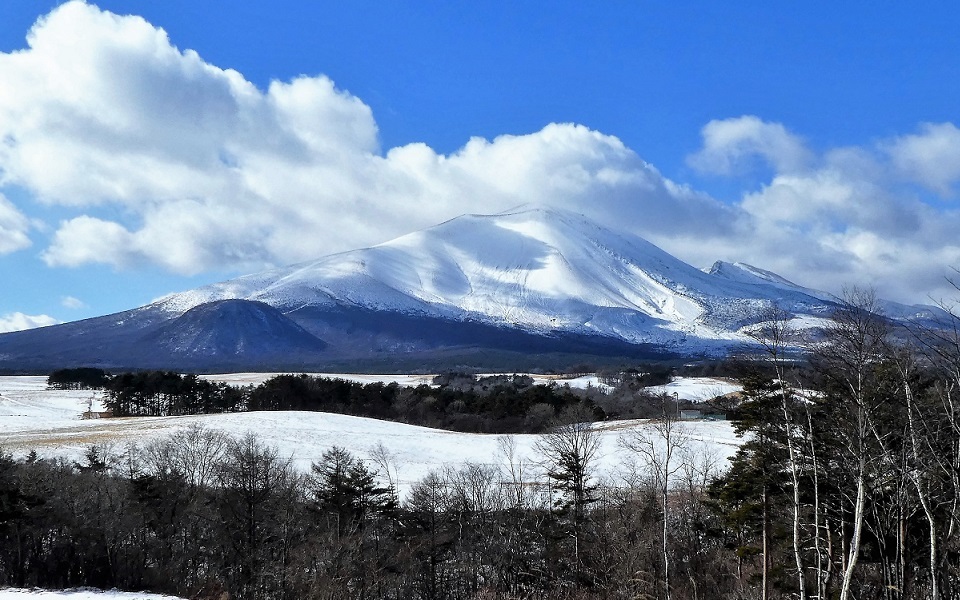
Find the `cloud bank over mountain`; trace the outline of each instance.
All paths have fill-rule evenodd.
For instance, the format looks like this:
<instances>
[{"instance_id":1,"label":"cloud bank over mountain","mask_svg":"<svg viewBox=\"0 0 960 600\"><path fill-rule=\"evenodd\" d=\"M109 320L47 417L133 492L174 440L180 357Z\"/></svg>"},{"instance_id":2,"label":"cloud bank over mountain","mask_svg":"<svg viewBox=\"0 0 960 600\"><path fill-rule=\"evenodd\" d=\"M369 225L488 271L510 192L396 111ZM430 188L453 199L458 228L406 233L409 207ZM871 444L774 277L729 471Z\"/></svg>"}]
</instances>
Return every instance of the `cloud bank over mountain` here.
<instances>
[{"instance_id":1,"label":"cloud bank over mountain","mask_svg":"<svg viewBox=\"0 0 960 600\"><path fill-rule=\"evenodd\" d=\"M16 312L10 314L0 315L0 333L4 333L24 330L53 325L59 322L55 319L47 315L27 315L20 312Z\"/></svg>"},{"instance_id":2,"label":"cloud bank over mountain","mask_svg":"<svg viewBox=\"0 0 960 600\"><path fill-rule=\"evenodd\" d=\"M960 214L957 210L955 188L960 176L960 133L953 124L922 124L918 133L887 140L880 140L869 146L835 148L816 154L779 124L762 123L754 116L710 122L703 130L704 148L688 158L691 165L705 172L727 177L735 167L760 159L773 171L769 182L744 194L737 207L756 235L746 243L758 262L802 280L838 289L846 282L874 284L893 296L923 301L918 292L938 299L956 294L945 278L960 261L960 251L955 233L960 225ZM770 260L760 261L765 247ZM938 195L931 201L929 191Z\"/></svg>"},{"instance_id":3,"label":"cloud bank over mountain","mask_svg":"<svg viewBox=\"0 0 960 600\"><path fill-rule=\"evenodd\" d=\"M0 255L35 247L49 267L78 267L97 263L128 269L152 264L186 276L214 269L254 270L378 243L465 213L492 213L530 202L578 211L598 221L633 231L694 264L707 265L717 259L740 260L767 267L803 284L837 290L845 283L876 284L885 297L916 301L949 293L942 276L960 262L955 236L960 220L953 202L960 173L960 131L951 123L921 125L915 133L858 147L816 150L783 125L752 116L712 121L702 129L703 146L688 163L707 180L761 173L770 180L726 202L666 177L617 138L573 123L552 123L531 134L469 139L457 152L442 154L422 143L382 149L371 107L322 75L305 75L259 89L238 72L210 64L194 51L178 49L163 30L136 16L118 16L81 2L67 2L34 24L25 49L0 56L0 199ZM56 222L37 222L34 213L57 214Z\"/></svg>"}]
</instances>

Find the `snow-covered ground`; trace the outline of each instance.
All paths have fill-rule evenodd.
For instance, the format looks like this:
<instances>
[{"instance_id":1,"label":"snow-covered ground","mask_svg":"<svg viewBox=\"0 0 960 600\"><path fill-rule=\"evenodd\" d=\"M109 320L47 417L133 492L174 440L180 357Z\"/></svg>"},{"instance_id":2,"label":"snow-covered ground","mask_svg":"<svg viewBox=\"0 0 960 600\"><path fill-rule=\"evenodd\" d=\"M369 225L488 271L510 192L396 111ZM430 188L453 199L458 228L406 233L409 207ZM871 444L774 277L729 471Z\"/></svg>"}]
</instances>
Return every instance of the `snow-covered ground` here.
<instances>
[{"instance_id":1,"label":"snow-covered ground","mask_svg":"<svg viewBox=\"0 0 960 600\"><path fill-rule=\"evenodd\" d=\"M677 395L679 399L697 402L705 401L713 398L742 390L742 386L732 381L723 379L713 378L678 377L673 379L670 383L658 386L652 386L646 389L652 393L657 394Z\"/></svg>"},{"instance_id":2,"label":"snow-covered ground","mask_svg":"<svg viewBox=\"0 0 960 600\"><path fill-rule=\"evenodd\" d=\"M431 471L468 462L497 463L502 461L498 450L500 436L512 438L519 456L531 465L538 459L534 447L539 437L535 435L516 435L504 436L458 433L377 420L325 413L288 411L237 413L214 415L96 419L83 420L79 416L91 406L96 410L102 406L102 396L94 391L46 390L45 377L15 377L0 377L0 447L21 456L34 449L42 457L63 456L77 461L91 444L107 444L120 453L131 444L142 445L196 425L238 436L253 432L265 443L278 449L282 457L289 457L296 470L307 471L332 445L340 446L360 457L370 459L375 447L382 446L392 457L392 473L402 491ZM728 422L692 421L682 423L690 439L690 450L699 455L710 454L721 467L740 443ZM618 421L595 424L601 434L601 454L598 467L602 474L616 479L626 458L618 443L620 435L653 430L647 421ZM227 378L232 383L247 379L246 374Z\"/></svg>"},{"instance_id":3,"label":"snow-covered ground","mask_svg":"<svg viewBox=\"0 0 960 600\"><path fill-rule=\"evenodd\" d=\"M741 323L755 321L774 304L801 315L819 314L827 303L816 292L792 283L774 273L739 263L719 263L705 273L633 234L606 229L582 215L545 206L528 205L494 215L465 215L378 245L245 276L160 298L152 306L175 316L209 301L242 298L264 302L282 310L339 304L473 321L537 332L555 331L612 337L635 343L667 344L698 352L716 352L750 339L738 330Z\"/></svg>"},{"instance_id":4,"label":"snow-covered ground","mask_svg":"<svg viewBox=\"0 0 960 600\"><path fill-rule=\"evenodd\" d=\"M133 592L105 591L89 589L65 590L54 591L48 590L35 590L9 588L0 590L0 600L139 600L180 600L179 598L171 596L141 592Z\"/></svg>"}]
</instances>

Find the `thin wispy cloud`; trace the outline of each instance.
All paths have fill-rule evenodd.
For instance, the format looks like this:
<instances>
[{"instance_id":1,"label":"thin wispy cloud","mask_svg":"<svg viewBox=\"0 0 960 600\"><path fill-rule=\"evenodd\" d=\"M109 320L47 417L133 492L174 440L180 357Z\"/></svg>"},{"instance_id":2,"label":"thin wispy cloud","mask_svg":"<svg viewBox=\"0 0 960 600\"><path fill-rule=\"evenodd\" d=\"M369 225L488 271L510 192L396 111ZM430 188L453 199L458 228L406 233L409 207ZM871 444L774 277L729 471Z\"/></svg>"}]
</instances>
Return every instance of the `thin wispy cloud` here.
<instances>
[{"instance_id":1,"label":"thin wispy cloud","mask_svg":"<svg viewBox=\"0 0 960 600\"><path fill-rule=\"evenodd\" d=\"M81 300L75 297L71 296L65 296L61 298L61 305L66 308L74 310L82 309L87 308L87 304Z\"/></svg>"}]
</instances>

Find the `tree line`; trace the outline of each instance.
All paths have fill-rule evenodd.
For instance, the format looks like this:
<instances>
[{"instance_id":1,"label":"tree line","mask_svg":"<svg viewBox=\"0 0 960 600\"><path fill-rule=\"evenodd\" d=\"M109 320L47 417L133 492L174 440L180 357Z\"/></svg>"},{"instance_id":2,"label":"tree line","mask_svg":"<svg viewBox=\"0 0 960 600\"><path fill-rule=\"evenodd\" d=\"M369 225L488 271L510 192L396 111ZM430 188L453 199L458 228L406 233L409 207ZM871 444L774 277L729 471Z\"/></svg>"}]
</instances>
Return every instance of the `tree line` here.
<instances>
[{"instance_id":1,"label":"tree line","mask_svg":"<svg viewBox=\"0 0 960 600\"><path fill-rule=\"evenodd\" d=\"M47 381L51 387L64 388L91 387L105 390L105 406L116 416L171 416L264 410L279 411L299 410L328 412L381 419L464 432L491 433L534 433L542 431L569 407L583 405L591 410L594 420L603 420L607 415L595 401L596 390L579 391L564 387L537 385L529 376L507 375L480 377L471 374L451 373L437 376L435 386L424 385L409 387L376 382L367 384L342 379L302 374L277 375L256 386L239 387L203 379L193 374L159 371L128 372L110 375L98 369L63 369L51 374Z\"/></svg>"}]
</instances>

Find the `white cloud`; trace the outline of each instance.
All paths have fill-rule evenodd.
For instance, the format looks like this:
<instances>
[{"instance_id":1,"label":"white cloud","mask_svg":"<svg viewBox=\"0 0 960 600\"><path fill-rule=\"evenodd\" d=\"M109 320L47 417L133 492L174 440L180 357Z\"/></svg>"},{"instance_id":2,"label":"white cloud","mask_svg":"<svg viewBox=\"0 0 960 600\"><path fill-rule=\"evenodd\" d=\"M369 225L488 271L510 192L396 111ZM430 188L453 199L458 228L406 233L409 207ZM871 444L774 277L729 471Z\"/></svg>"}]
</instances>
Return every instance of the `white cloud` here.
<instances>
[{"instance_id":1,"label":"white cloud","mask_svg":"<svg viewBox=\"0 0 960 600\"><path fill-rule=\"evenodd\" d=\"M906 152L906 146L932 144L927 138L906 143L901 137L894 142L880 140L871 146L834 148L817 157L810 157L803 169L794 164L777 170L765 185L745 193L738 205L744 230L735 254L726 257L758 263L805 284L836 291L853 283L876 286L881 294L895 300L918 302L956 294L944 277L951 266L960 265L960 242L954 233L960 229L960 212L928 204L904 185L919 178L919 158L910 174L902 167L905 156L921 156L921 151ZM942 167L937 176L931 175L924 182L935 188L951 179ZM926 128L926 132L955 130L952 124ZM692 160L711 154L705 146Z\"/></svg>"},{"instance_id":2,"label":"white cloud","mask_svg":"<svg viewBox=\"0 0 960 600\"><path fill-rule=\"evenodd\" d=\"M126 266L132 263L136 252L136 241L130 233L119 224L86 216L81 216L62 223L56 232L51 246L41 254L47 265L73 267L93 262L112 264L116 266Z\"/></svg>"},{"instance_id":3,"label":"white cloud","mask_svg":"<svg viewBox=\"0 0 960 600\"><path fill-rule=\"evenodd\" d=\"M7 254L30 246L31 242L28 235L30 225L28 220L4 195L0 193L0 255Z\"/></svg>"},{"instance_id":4,"label":"white cloud","mask_svg":"<svg viewBox=\"0 0 960 600\"><path fill-rule=\"evenodd\" d=\"M57 324L59 321L47 315L29 315L19 312L0 315L0 333L12 332Z\"/></svg>"},{"instance_id":5,"label":"white cloud","mask_svg":"<svg viewBox=\"0 0 960 600\"><path fill-rule=\"evenodd\" d=\"M881 293L901 299L918 299L918 290L943 290L942 272L960 262L955 233L960 227L960 214L924 202L903 185L916 182L945 194L960 176L960 132L952 124L924 125L918 134L868 146L832 149L817 155L786 127L750 115L709 122L703 129L703 146L688 162L704 173L738 175L763 162L774 171L766 184L747 191L739 202L726 204L663 176L618 139L575 124L551 124L532 134L473 139L447 156L421 143L382 150L371 108L324 76L304 76L258 89L238 72L217 68L192 51L175 48L164 31L137 17L120 17L80 2L68 2L34 25L24 51L0 55L0 186L16 186L65 215L39 254L49 266L72 267L96 263L127 269L150 263L183 274L290 263L379 242L468 212L491 213L525 203L540 203L579 211L616 228L630 229L694 264L707 265L716 259L742 260L775 270L797 282L834 289L853 281L882 282ZM10 202L0 196L0 254L28 246L30 230L43 231Z\"/></svg>"},{"instance_id":6,"label":"white cloud","mask_svg":"<svg viewBox=\"0 0 960 600\"><path fill-rule=\"evenodd\" d=\"M904 176L945 196L950 195L953 186L960 177L960 130L952 123L928 123L920 125L920 133L898 137L886 146L894 165Z\"/></svg>"},{"instance_id":7,"label":"white cloud","mask_svg":"<svg viewBox=\"0 0 960 600\"><path fill-rule=\"evenodd\" d=\"M74 310L86 308L89 306L86 303L79 299L75 297L71 296L65 296L61 298L61 305L66 308Z\"/></svg>"},{"instance_id":8,"label":"white cloud","mask_svg":"<svg viewBox=\"0 0 960 600\"><path fill-rule=\"evenodd\" d=\"M121 268L152 262L179 273L194 274L210 268L253 268L308 259L377 242L468 212L496 212L523 203L544 203L576 209L613 223L634 222L639 233L689 232L691 216L721 229L733 223L730 211L715 200L669 182L616 138L574 124L552 124L533 134L472 140L452 155L441 155L421 143L381 152L371 108L321 75L274 83L262 92L237 73L205 63L195 52L176 49L165 34L139 17L119 17L79 2L68 2L37 23L28 37L29 50L0 56L0 167L4 182L28 188L43 202L68 206L83 214L63 220L41 255L48 265L73 267L96 262Z\"/></svg>"},{"instance_id":9,"label":"white cloud","mask_svg":"<svg viewBox=\"0 0 960 600\"><path fill-rule=\"evenodd\" d=\"M761 158L779 173L788 173L804 169L811 160L811 155L800 138L787 130L782 124L766 122L755 116L747 115L741 117L710 121L702 130L703 148L688 159L691 166L703 172L724 175L735 174L751 167L757 158Z\"/></svg>"}]
</instances>

